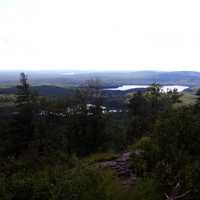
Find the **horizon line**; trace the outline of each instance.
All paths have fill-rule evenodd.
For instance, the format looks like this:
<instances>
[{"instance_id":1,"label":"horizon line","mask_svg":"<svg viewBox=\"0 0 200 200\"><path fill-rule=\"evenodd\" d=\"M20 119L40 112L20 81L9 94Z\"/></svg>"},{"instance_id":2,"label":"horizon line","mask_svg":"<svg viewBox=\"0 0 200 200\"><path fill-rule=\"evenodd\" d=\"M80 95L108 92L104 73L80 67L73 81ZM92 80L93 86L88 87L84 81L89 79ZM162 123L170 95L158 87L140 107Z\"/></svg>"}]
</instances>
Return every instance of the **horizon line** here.
<instances>
[{"instance_id":1,"label":"horizon line","mask_svg":"<svg viewBox=\"0 0 200 200\"><path fill-rule=\"evenodd\" d=\"M60 71L77 72L199 72L200 74L200 69L199 71L195 70L164 70L159 70L155 69L149 70L149 69L147 70L143 69L139 70L123 69L0 69L0 71L5 71L3 72L10 71L8 72L12 71L19 72L19 71L23 72L24 71L35 72L39 72L58 71L58 72Z\"/></svg>"}]
</instances>

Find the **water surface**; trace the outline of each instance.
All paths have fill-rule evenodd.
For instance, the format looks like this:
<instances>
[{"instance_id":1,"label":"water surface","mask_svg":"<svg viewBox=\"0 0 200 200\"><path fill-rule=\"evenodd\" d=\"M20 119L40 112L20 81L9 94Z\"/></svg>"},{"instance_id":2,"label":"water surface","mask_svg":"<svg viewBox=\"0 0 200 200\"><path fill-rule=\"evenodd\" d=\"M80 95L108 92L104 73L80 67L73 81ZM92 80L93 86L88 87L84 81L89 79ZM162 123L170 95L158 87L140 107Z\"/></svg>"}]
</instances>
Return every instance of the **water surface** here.
<instances>
[{"instance_id":1,"label":"water surface","mask_svg":"<svg viewBox=\"0 0 200 200\"><path fill-rule=\"evenodd\" d=\"M126 91L128 90L142 88L140 89L145 88L143 89L150 87L150 85L125 85L115 88L108 88L104 90L117 91ZM162 86L161 89L165 92L169 91L167 90L172 90L177 89L178 92L182 92L190 87L186 86L176 85L165 85L167 86Z\"/></svg>"}]
</instances>

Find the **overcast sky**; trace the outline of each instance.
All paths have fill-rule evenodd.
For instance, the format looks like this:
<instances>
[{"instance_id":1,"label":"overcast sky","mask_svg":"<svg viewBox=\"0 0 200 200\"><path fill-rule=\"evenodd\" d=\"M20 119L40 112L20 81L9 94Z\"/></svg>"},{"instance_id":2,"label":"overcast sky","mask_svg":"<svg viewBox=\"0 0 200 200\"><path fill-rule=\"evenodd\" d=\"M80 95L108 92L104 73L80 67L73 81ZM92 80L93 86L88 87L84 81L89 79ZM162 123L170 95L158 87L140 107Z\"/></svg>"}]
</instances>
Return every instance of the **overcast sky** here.
<instances>
[{"instance_id":1,"label":"overcast sky","mask_svg":"<svg viewBox=\"0 0 200 200\"><path fill-rule=\"evenodd\" d=\"M199 0L0 0L0 69L97 69L108 69L151 70L191 70L200 71L200 4Z\"/></svg>"}]
</instances>

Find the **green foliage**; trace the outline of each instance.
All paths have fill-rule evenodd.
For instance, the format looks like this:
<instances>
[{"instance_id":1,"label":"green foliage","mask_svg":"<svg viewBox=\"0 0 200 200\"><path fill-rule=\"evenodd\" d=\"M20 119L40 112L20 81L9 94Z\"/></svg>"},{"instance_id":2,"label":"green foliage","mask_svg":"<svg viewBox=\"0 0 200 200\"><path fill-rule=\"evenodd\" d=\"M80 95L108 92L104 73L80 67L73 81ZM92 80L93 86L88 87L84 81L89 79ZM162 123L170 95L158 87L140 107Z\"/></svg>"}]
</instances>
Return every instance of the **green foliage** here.
<instances>
[{"instance_id":1,"label":"green foliage","mask_svg":"<svg viewBox=\"0 0 200 200\"><path fill-rule=\"evenodd\" d=\"M200 177L200 123L199 100L194 106L182 107L176 106L181 96L176 90L163 93L159 84L153 84L146 93L140 92L133 94L129 100L128 111L117 115L108 114L103 106L104 98L98 81L90 81L72 96L61 99L54 98L50 99L40 97L33 93L26 76L22 72L15 99L2 99L2 103L8 100L10 105L2 104L0 111L0 200L63 200L67 199L76 200L159 200L165 196L174 199L182 197L193 200L198 200L200 193L199 181ZM117 151L126 150L127 144L131 144L128 149L132 152L131 165L133 172L138 178L133 187L125 188L113 172L109 170L101 169L97 163L117 159Z\"/></svg>"},{"instance_id":2,"label":"green foliage","mask_svg":"<svg viewBox=\"0 0 200 200\"><path fill-rule=\"evenodd\" d=\"M195 199L199 194L199 188L197 184L197 180L199 177L199 169L200 159L199 154L200 148L199 144L200 138L199 131L200 133L200 126L199 115L190 108L183 107L176 110L169 111L162 115L160 119L158 119L153 136L151 138L142 138L134 147L140 151L138 155L133 156L133 163L136 163L135 168L140 171L140 175L156 178L159 182L162 187L162 190L166 191L167 194L177 196L185 194L190 193L191 199Z\"/></svg>"},{"instance_id":3,"label":"green foliage","mask_svg":"<svg viewBox=\"0 0 200 200\"><path fill-rule=\"evenodd\" d=\"M152 170L154 166L155 162L156 159L157 161L158 147L154 142L151 137L142 137L141 139L136 142L138 143L136 143L130 147L129 148L135 152L132 156L132 167L134 168L134 172L139 176L141 177L150 176L152 175Z\"/></svg>"},{"instance_id":4,"label":"green foliage","mask_svg":"<svg viewBox=\"0 0 200 200\"><path fill-rule=\"evenodd\" d=\"M200 89L198 89L196 93L197 98L196 103L196 109L198 109L199 111L200 107Z\"/></svg>"},{"instance_id":5,"label":"green foliage","mask_svg":"<svg viewBox=\"0 0 200 200\"><path fill-rule=\"evenodd\" d=\"M184 179L192 172L189 170L184 170L190 166L190 167L199 163L200 159L199 154L200 148L199 144L200 138L199 131L200 133L200 126L199 115L194 113L191 109L183 108L176 111L171 112L166 114L162 119L157 125L155 133L155 141L159 146L159 159L157 162L157 169L158 175L163 183L164 181L167 186L175 185L179 181L184 190L188 189L188 182ZM197 190L197 189L193 181L193 185L196 189L192 188L193 192ZM195 177L198 177L196 173ZM191 179L195 179L192 176Z\"/></svg>"},{"instance_id":6,"label":"green foliage","mask_svg":"<svg viewBox=\"0 0 200 200\"><path fill-rule=\"evenodd\" d=\"M174 104L180 101L179 98L182 96L175 90L171 91L163 92L160 85L155 83L151 85L151 86L148 90L148 91L144 93L140 92L134 93L130 99L129 98L128 108L130 119L128 133L128 138L129 142L134 142L132 141L136 140L144 135L149 135L153 130L154 125L156 120L159 116L160 114L165 112L170 109L171 109Z\"/></svg>"},{"instance_id":7,"label":"green foliage","mask_svg":"<svg viewBox=\"0 0 200 200\"><path fill-rule=\"evenodd\" d=\"M15 117L14 126L14 133L11 133L14 135L13 139L14 139L12 144L13 148L10 153L15 153L17 157L21 154L27 149L33 138L34 128L34 118L36 114L37 104L36 99L31 90L27 80L27 76L23 73L21 73L20 76L20 85L17 86L18 92L17 90L16 99L16 103L17 113Z\"/></svg>"},{"instance_id":8,"label":"green foliage","mask_svg":"<svg viewBox=\"0 0 200 200\"><path fill-rule=\"evenodd\" d=\"M194 94L192 93L194 92L184 92L182 96L180 97L180 101L182 102L178 102L174 104L174 106L175 108L185 106L191 106L196 104L197 100L197 96Z\"/></svg>"},{"instance_id":9,"label":"green foliage","mask_svg":"<svg viewBox=\"0 0 200 200\"><path fill-rule=\"evenodd\" d=\"M137 182L135 187L132 193L132 199L139 200L162 200L163 198L164 197L160 194L160 190L159 185L156 180L148 178L143 178L145 179L142 179Z\"/></svg>"},{"instance_id":10,"label":"green foliage","mask_svg":"<svg viewBox=\"0 0 200 200\"><path fill-rule=\"evenodd\" d=\"M6 95L0 94L0 103L2 104L15 102L13 101L17 100L15 99L15 95Z\"/></svg>"},{"instance_id":11,"label":"green foliage","mask_svg":"<svg viewBox=\"0 0 200 200\"><path fill-rule=\"evenodd\" d=\"M35 172L31 174L23 172L22 171L14 174L6 178L1 176L0 181L0 191L1 199L4 200L18 199L21 200L34 200L38 199L49 200L63 200L67 199L76 200L91 200L95 199L100 200L115 200L117 199L122 200L123 194L120 190L119 184L116 178L108 171L103 172L99 169L92 168L86 165L79 164L77 167L70 169L67 167L45 168L42 170Z\"/></svg>"},{"instance_id":12,"label":"green foliage","mask_svg":"<svg viewBox=\"0 0 200 200\"><path fill-rule=\"evenodd\" d=\"M126 121L124 116L119 116L122 118L118 119L112 119L115 117L110 116L111 120L107 124L106 132L107 132L108 139L106 143L106 150L107 148L109 152L110 151L120 152L126 149L127 147L127 124L125 123Z\"/></svg>"},{"instance_id":13,"label":"green foliage","mask_svg":"<svg viewBox=\"0 0 200 200\"><path fill-rule=\"evenodd\" d=\"M78 91L75 97L71 100L71 104L69 104L68 111L66 114L66 119L65 124L66 126L65 133L68 139L69 149L70 152L75 152L79 155L86 155L95 152L104 150L109 137L106 128L107 124L109 120L108 115L103 113L102 102L102 98L98 89L94 88L90 89L91 88L85 88L84 90ZM93 104L87 99L90 98Z\"/></svg>"},{"instance_id":14,"label":"green foliage","mask_svg":"<svg viewBox=\"0 0 200 200\"><path fill-rule=\"evenodd\" d=\"M128 133L127 132L128 137L128 141L132 143L133 141L134 140L139 138L145 133L149 130L149 120L150 116L149 109L149 102L141 92L137 92L139 93L133 94L133 95L129 101L129 102L128 106L130 119Z\"/></svg>"}]
</instances>

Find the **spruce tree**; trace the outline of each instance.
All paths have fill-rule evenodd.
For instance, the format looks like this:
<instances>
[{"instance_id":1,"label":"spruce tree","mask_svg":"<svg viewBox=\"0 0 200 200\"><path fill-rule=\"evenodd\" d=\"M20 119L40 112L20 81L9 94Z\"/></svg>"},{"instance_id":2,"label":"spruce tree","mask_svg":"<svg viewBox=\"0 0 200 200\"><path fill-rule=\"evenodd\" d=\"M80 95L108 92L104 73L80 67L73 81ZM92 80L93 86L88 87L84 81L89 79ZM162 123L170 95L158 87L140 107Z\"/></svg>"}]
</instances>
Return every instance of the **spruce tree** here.
<instances>
[{"instance_id":1,"label":"spruce tree","mask_svg":"<svg viewBox=\"0 0 200 200\"><path fill-rule=\"evenodd\" d=\"M15 132L15 141L14 139L15 152L17 155L21 153L26 149L27 149L33 138L34 126L34 119L36 115L36 99L31 90L29 85L27 76L23 73L21 73L20 76L20 83L17 87L16 100L16 106L17 112L15 118L16 127Z\"/></svg>"}]
</instances>

